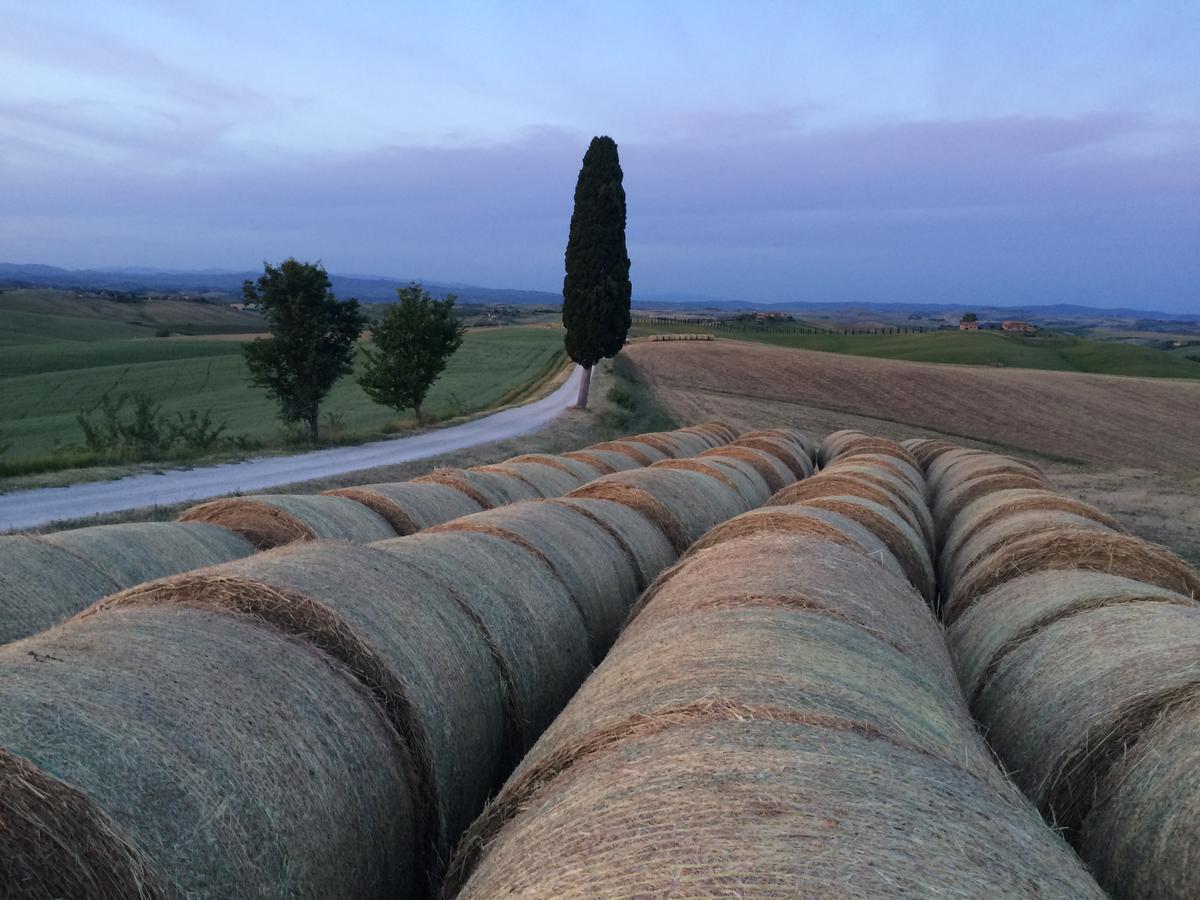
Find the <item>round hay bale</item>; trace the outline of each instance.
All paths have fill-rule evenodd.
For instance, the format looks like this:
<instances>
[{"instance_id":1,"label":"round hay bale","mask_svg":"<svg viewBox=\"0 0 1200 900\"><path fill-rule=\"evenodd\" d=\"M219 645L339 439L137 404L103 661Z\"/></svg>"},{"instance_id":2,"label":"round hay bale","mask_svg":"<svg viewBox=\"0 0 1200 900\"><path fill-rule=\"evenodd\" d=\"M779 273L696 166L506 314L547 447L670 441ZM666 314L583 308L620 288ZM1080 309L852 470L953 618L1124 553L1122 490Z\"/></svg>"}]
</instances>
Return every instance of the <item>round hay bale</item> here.
<instances>
[{"instance_id":1,"label":"round hay bale","mask_svg":"<svg viewBox=\"0 0 1200 900\"><path fill-rule=\"evenodd\" d=\"M717 525L692 544L683 558L730 540L764 532L802 534L823 538L858 551L901 577L905 577L904 568L885 543L870 530L849 517L838 512L801 504L786 506L773 506L761 509L755 509Z\"/></svg>"},{"instance_id":2,"label":"round hay bale","mask_svg":"<svg viewBox=\"0 0 1200 900\"><path fill-rule=\"evenodd\" d=\"M653 628L677 616L689 616L710 610L753 605L817 610L856 624L934 671L946 696L962 702L944 641L928 607L903 578L849 546L824 538L796 532L759 532L702 550L663 573L633 608L620 643L643 630Z\"/></svg>"},{"instance_id":3,"label":"round hay bale","mask_svg":"<svg viewBox=\"0 0 1200 900\"><path fill-rule=\"evenodd\" d=\"M167 900L171 895L169 885L153 868L149 860L87 795L38 769L33 764L0 748L0 873L0 880L8 897L134 897L149 900Z\"/></svg>"},{"instance_id":4,"label":"round hay bale","mask_svg":"<svg viewBox=\"0 0 1200 900\"><path fill-rule=\"evenodd\" d=\"M651 468L668 468L698 472L716 478L738 494L748 508L761 505L771 496L771 491L766 482L753 467L736 460L707 459L703 460L697 457L677 460L665 460L654 464Z\"/></svg>"},{"instance_id":5,"label":"round hay bale","mask_svg":"<svg viewBox=\"0 0 1200 900\"><path fill-rule=\"evenodd\" d=\"M930 547L935 546L935 533L933 521L924 491L913 487L907 479L891 470L850 458L845 460L834 461L821 471L820 475L848 475L885 489L902 501L917 520L922 533Z\"/></svg>"},{"instance_id":6,"label":"round hay bale","mask_svg":"<svg viewBox=\"0 0 1200 900\"><path fill-rule=\"evenodd\" d=\"M654 448L644 443L636 443L626 440L601 442L592 445L585 450L602 450L620 453L630 457L641 466L648 466L659 460L669 458L668 454Z\"/></svg>"},{"instance_id":7,"label":"round hay bale","mask_svg":"<svg viewBox=\"0 0 1200 900\"><path fill-rule=\"evenodd\" d=\"M390 553L368 546L325 542L294 545L214 568L139 586L105 601L100 609L132 605L177 606L210 609L263 621L312 644L335 659L377 696L382 708L406 744L413 767L411 794L417 802L418 824L442 859L503 776L518 744L490 639L450 586Z\"/></svg>"},{"instance_id":8,"label":"round hay bale","mask_svg":"<svg viewBox=\"0 0 1200 900\"><path fill-rule=\"evenodd\" d=\"M583 460L567 455L535 454L525 454L507 459L504 464L509 465L517 463L535 463L548 466L566 472L574 477L579 485L602 475L610 473L610 467L606 466L602 468Z\"/></svg>"},{"instance_id":9,"label":"round hay bale","mask_svg":"<svg viewBox=\"0 0 1200 900\"><path fill-rule=\"evenodd\" d=\"M945 535L951 524L961 511L974 500L997 491L1015 489L1049 489L1049 485L1040 477L1021 472L1009 471L1007 472L995 472L968 479L938 493L933 504L933 517L941 535Z\"/></svg>"},{"instance_id":10,"label":"round hay bale","mask_svg":"<svg viewBox=\"0 0 1200 900\"><path fill-rule=\"evenodd\" d=\"M715 448L729 442L734 436L731 432L727 431L722 427L718 427L711 423L681 428L677 431L697 436L703 440L707 449Z\"/></svg>"},{"instance_id":11,"label":"round hay bale","mask_svg":"<svg viewBox=\"0 0 1200 900\"><path fill-rule=\"evenodd\" d=\"M920 533L892 509L882 504L856 496L829 496L808 499L800 504L829 510L851 519L869 530L885 544L903 568L908 580L926 600L932 602L936 597L937 583L928 547Z\"/></svg>"},{"instance_id":12,"label":"round hay bale","mask_svg":"<svg viewBox=\"0 0 1200 900\"><path fill-rule=\"evenodd\" d=\"M842 429L828 434L819 442L817 449L817 461L822 467L835 458L841 446L850 440L870 439L870 435L858 429Z\"/></svg>"},{"instance_id":13,"label":"round hay bale","mask_svg":"<svg viewBox=\"0 0 1200 900\"><path fill-rule=\"evenodd\" d=\"M1082 857L1112 896L1124 900L1151 897L1200 897L1200 871L1194 863L1200 853L1200 834L1196 826L1196 811L1200 806L1200 705L1194 699L1165 710L1117 760L1075 842Z\"/></svg>"},{"instance_id":14,"label":"round hay bale","mask_svg":"<svg viewBox=\"0 0 1200 900\"><path fill-rule=\"evenodd\" d=\"M839 442L836 454L830 458L847 458L860 456L885 457L906 465L918 474L922 472L921 466L914 455L896 442L888 439L870 436L862 436L847 439ZM921 482L925 482L922 475Z\"/></svg>"},{"instance_id":15,"label":"round hay bale","mask_svg":"<svg viewBox=\"0 0 1200 900\"><path fill-rule=\"evenodd\" d=\"M684 429L662 433L662 437L670 441L676 449L677 458L684 458L697 456L705 450L710 449L714 446L713 440L710 436Z\"/></svg>"},{"instance_id":16,"label":"round hay bale","mask_svg":"<svg viewBox=\"0 0 1200 900\"><path fill-rule=\"evenodd\" d=\"M659 432L635 435L626 437L622 441L636 445L645 445L650 447L663 455L663 458L680 458L694 455L684 450L683 446L674 433Z\"/></svg>"},{"instance_id":17,"label":"round hay bale","mask_svg":"<svg viewBox=\"0 0 1200 900\"><path fill-rule=\"evenodd\" d=\"M792 505L816 497L839 496L856 496L884 505L899 515L911 526L919 532L928 545L931 536L926 534L921 521L906 500L888 488L849 473L839 474L835 471L823 470L811 478L796 482L775 494L768 502L769 507Z\"/></svg>"},{"instance_id":18,"label":"round hay bale","mask_svg":"<svg viewBox=\"0 0 1200 900\"><path fill-rule=\"evenodd\" d=\"M179 518L179 522L205 522L223 527L242 536L260 551L296 541L308 541L322 539L338 539L362 543L394 537L396 533L386 520L372 509L345 497L321 495L254 495L221 499L199 504L188 509Z\"/></svg>"},{"instance_id":19,"label":"round hay bale","mask_svg":"<svg viewBox=\"0 0 1200 900\"><path fill-rule=\"evenodd\" d=\"M740 495L726 483L711 475L700 472L665 468L645 468L605 476L571 492L568 496L607 499L632 505L649 516L664 528L680 552L714 525L745 511L748 507ZM651 498L671 515L665 518L639 494Z\"/></svg>"},{"instance_id":20,"label":"round hay bale","mask_svg":"<svg viewBox=\"0 0 1200 900\"><path fill-rule=\"evenodd\" d=\"M944 490L956 483L993 471L1007 471L1022 472L1034 476L1042 477L1044 473L1035 465L1027 460L1011 456L988 453L971 453L950 458L939 474L939 487Z\"/></svg>"},{"instance_id":21,"label":"round hay bale","mask_svg":"<svg viewBox=\"0 0 1200 900\"><path fill-rule=\"evenodd\" d=\"M1061 511L1090 519L1114 531L1123 531L1118 521L1090 504L1046 490L1017 488L992 492L976 499L963 508L951 522L944 538L941 551L943 562L958 553L960 547L969 540L981 529L1009 515L1037 511Z\"/></svg>"},{"instance_id":22,"label":"round hay bale","mask_svg":"<svg viewBox=\"0 0 1200 900\"><path fill-rule=\"evenodd\" d=\"M116 581L88 560L80 558L35 536L0 535L0 645L46 629L104 596L119 589Z\"/></svg>"},{"instance_id":23,"label":"round hay bale","mask_svg":"<svg viewBox=\"0 0 1200 900\"><path fill-rule=\"evenodd\" d=\"M431 533L446 531L476 531L509 540L534 553L561 578L581 612L588 634L593 663L598 663L616 638L628 609L638 593L637 564L625 545L601 524L581 511L566 505L527 501L461 518L434 528Z\"/></svg>"},{"instance_id":24,"label":"round hay bale","mask_svg":"<svg viewBox=\"0 0 1200 900\"><path fill-rule=\"evenodd\" d=\"M1109 606L1078 613L1043 627L1000 660L978 697L974 713L988 731L989 740L1017 783L1049 820L1073 832L1087 816L1112 766L1166 708L1185 699L1200 696L1200 610L1170 603L1144 602Z\"/></svg>"},{"instance_id":25,"label":"round hay bale","mask_svg":"<svg viewBox=\"0 0 1200 900\"><path fill-rule=\"evenodd\" d=\"M574 451L563 454L563 457L580 460L598 471L601 475L641 467L642 464L629 455L609 450L589 450Z\"/></svg>"},{"instance_id":26,"label":"round hay bale","mask_svg":"<svg viewBox=\"0 0 1200 900\"><path fill-rule=\"evenodd\" d=\"M927 485L923 474L918 466L892 455L864 451L860 452L851 452L840 454L832 465L840 464L867 465L902 476L914 490L925 497Z\"/></svg>"},{"instance_id":27,"label":"round hay bale","mask_svg":"<svg viewBox=\"0 0 1200 900\"><path fill-rule=\"evenodd\" d=\"M245 897L249 886L285 896L325 897L411 895L417 887L414 817L403 746L368 690L316 648L251 619L202 609L137 607L86 616L0 650L0 744L73 792L68 802L92 810L79 820L62 808L46 819L14 823L6 813L45 804L43 779L4 778L0 803L7 827L0 828L0 858L17 858L34 884L63 886L58 896L156 896L152 883L146 893L92 893L89 879L95 870L128 865L111 831L115 831L168 887L169 896Z\"/></svg>"},{"instance_id":28,"label":"round hay bale","mask_svg":"<svg viewBox=\"0 0 1200 900\"><path fill-rule=\"evenodd\" d=\"M1128 535L1067 528L1043 532L1015 541L980 559L945 597L944 619L948 625L964 612L976 598L1005 582L1025 574L1052 569L1069 569L1104 572L1163 587L1191 597L1200 596L1200 573L1168 549Z\"/></svg>"},{"instance_id":29,"label":"round hay bale","mask_svg":"<svg viewBox=\"0 0 1200 900\"><path fill-rule=\"evenodd\" d=\"M997 520L978 530L952 554L944 551L941 556L941 567L942 589L947 592L952 591L955 584L970 573L972 568L978 561L1012 543L1034 534L1057 529L1070 529L1103 533L1111 530L1090 518L1063 511L1045 510L1036 510L1016 513Z\"/></svg>"},{"instance_id":30,"label":"round hay bale","mask_svg":"<svg viewBox=\"0 0 1200 900\"><path fill-rule=\"evenodd\" d=\"M771 495L796 481L792 472L778 457L764 451L744 446L720 446L700 454L698 459L733 459L745 462L752 466L765 482Z\"/></svg>"},{"instance_id":31,"label":"round hay bale","mask_svg":"<svg viewBox=\"0 0 1200 900\"><path fill-rule=\"evenodd\" d=\"M538 499L542 496L528 481L513 474L486 470L477 467L470 469L442 468L413 480L418 483L433 482L450 486L466 494L486 509L524 500Z\"/></svg>"},{"instance_id":32,"label":"round hay bale","mask_svg":"<svg viewBox=\"0 0 1200 900\"><path fill-rule=\"evenodd\" d=\"M89 561L113 580L119 588L188 570L221 563L247 556L255 552L251 543L226 528L197 522L143 522L106 525L49 533L40 537L42 541L60 548L75 556Z\"/></svg>"},{"instance_id":33,"label":"round hay bale","mask_svg":"<svg viewBox=\"0 0 1200 900\"><path fill-rule=\"evenodd\" d=\"M758 435L752 433L739 437L730 446L754 448L769 453L786 465L796 479L802 479L811 476L814 470L810 456L799 443L780 436Z\"/></svg>"},{"instance_id":34,"label":"round hay bale","mask_svg":"<svg viewBox=\"0 0 1200 900\"><path fill-rule=\"evenodd\" d=\"M483 508L480 503L461 491L443 483L406 481L390 483L371 484L337 489L325 492L330 495L345 497L370 508L386 520L398 535L408 535L440 523L479 511Z\"/></svg>"},{"instance_id":35,"label":"round hay bale","mask_svg":"<svg viewBox=\"0 0 1200 900\"><path fill-rule=\"evenodd\" d=\"M528 499L537 499L564 494L583 483L574 473L540 463L528 462L519 463L505 462L486 466L472 467L471 471L498 474L518 479L531 486L537 497Z\"/></svg>"},{"instance_id":36,"label":"round hay bale","mask_svg":"<svg viewBox=\"0 0 1200 900\"><path fill-rule=\"evenodd\" d=\"M909 439L900 443L906 447L920 463L923 470L927 470L932 461L944 453L959 449L958 445L945 441L933 439Z\"/></svg>"},{"instance_id":37,"label":"round hay bale","mask_svg":"<svg viewBox=\"0 0 1200 900\"><path fill-rule=\"evenodd\" d=\"M452 589L456 600L485 631L506 674L511 707L518 719L513 725L522 753L548 725L592 669L586 626L579 610L560 578L538 557L519 545L494 535L477 532L426 532L377 543L373 546L398 556L406 563Z\"/></svg>"},{"instance_id":38,"label":"round hay bale","mask_svg":"<svg viewBox=\"0 0 1200 900\"><path fill-rule=\"evenodd\" d=\"M985 451L974 449L957 447L951 450L939 454L926 465L925 472L928 483L935 492L941 490L941 480L946 471L961 460L970 459L994 459L996 455Z\"/></svg>"},{"instance_id":39,"label":"round hay bale","mask_svg":"<svg viewBox=\"0 0 1200 900\"><path fill-rule=\"evenodd\" d=\"M641 722L618 739L587 750L530 795L529 803L506 821L464 882L462 898L613 896L871 897L1035 896L1060 900L1104 897L1078 860L1026 805L1004 802L993 789L954 765L858 729L821 727L770 711L711 705L707 713L669 723Z\"/></svg>"},{"instance_id":40,"label":"round hay bale","mask_svg":"<svg viewBox=\"0 0 1200 900\"><path fill-rule=\"evenodd\" d=\"M677 553L664 531L639 512L621 503L598 499L578 498L551 498L546 503L564 506L590 518L609 533L633 563L637 579L637 591L642 591L663 570L675 561Z\"/></svg>"},{"instance_id":41,"label":"round hay bale","mask_svg":"<svg viewBox=\"0 0 1200 900\"><path fill-rule=\"evenodd\" d=\"M1097 572L1048 570L1016 578L995 588L976 600L946 633L954 657L956 670L968 701L973 702L1001 659L1042 628L1078 613L1109 606L1147 601L1192 606L1197 602L1178 593L1122 577Z\"/></svg>"},{"instance_id":42,"label":"round hay bale","mask_svg":"<svg viewBox=\"0 0 1200 900\"><path fill-rule=\"evenodd\" d=\"M736 446L728 445L704 451L696 460L738 460L750 464L767 485L767 490L774 494L796 481L796 476L778 457L763 450L757 450L749 446Z\"/></svg>"}]
</instances>

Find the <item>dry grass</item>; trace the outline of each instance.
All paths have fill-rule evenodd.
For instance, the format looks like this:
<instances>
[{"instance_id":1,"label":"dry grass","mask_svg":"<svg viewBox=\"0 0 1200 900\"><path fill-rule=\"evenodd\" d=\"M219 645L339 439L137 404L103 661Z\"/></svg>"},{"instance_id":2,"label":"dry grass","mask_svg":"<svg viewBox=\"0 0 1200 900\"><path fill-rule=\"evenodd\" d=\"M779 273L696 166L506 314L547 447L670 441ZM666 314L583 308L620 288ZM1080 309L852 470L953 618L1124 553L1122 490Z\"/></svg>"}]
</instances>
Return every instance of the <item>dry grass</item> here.
<instances>
[{"instance_id":1,"label":"dry grass","mask_svg":"<svg viewBox=\"0 0 1200 900\"><path fill-rule=\"evenodd\" d=\"M396 532L384 517L366 506L345 497L328 495L278 494L228 498L199 504L188 509L180 517L179 521L206 523L217 525L243 537L258 549L263 550L298 541L333 539L368 542L395 536ZM159 528L154 524L146 524L146 528Z\"/></svg>"},{"instance_id":2,"label":"dry grass","mask_svg":"<svg viewBox=\"0 0 1200 900\"><path fill-rule=\"evenodd\" d=\"M408 481L342 488L327 492L331 495L344 497L368 507L385 519L398 535L407 535L443 522L479 511L483 508L479 502L457 488L444 484Z\"/></svg>"}]
</instances>

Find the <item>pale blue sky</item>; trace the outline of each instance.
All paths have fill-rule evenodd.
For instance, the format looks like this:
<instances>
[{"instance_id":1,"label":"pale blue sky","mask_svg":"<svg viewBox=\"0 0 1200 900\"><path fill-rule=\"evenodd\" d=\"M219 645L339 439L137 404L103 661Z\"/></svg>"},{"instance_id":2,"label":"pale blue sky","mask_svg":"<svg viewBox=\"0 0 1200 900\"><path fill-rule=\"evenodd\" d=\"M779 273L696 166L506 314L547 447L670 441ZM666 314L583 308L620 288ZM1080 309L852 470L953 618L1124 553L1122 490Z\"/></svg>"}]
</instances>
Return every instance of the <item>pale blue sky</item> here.
<instances>
[{"instance_id":1,"label":"pale blue sky","mask_svg":"<svg viewBox=\"0 0 1200 900\"><path fill-rule=\"evenodd\" d=\"M39 5L0 1L0 259L74 266L255 267L265 258L321 258L331 270L558 290L574 179L590 136L608 132L620 143L629 200L629 238L635 292L687 291L755 300L944 300L1132 305L1200 312L1200 2L1117 2L535 3L122 2L51 0Z\"/></svg>"}]
</instances>

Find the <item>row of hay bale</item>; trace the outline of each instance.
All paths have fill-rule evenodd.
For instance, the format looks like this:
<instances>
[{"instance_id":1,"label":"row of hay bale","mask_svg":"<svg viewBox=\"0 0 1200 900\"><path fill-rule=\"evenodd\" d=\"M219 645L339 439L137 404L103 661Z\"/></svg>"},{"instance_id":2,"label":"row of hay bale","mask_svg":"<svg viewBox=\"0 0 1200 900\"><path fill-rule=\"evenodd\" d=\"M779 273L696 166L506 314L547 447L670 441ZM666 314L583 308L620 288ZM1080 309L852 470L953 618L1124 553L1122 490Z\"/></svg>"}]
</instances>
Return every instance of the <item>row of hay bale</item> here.
<instances>
[{"instance_id":1,"label":"row of hay bale","mask_svg":"<svg viewBox=\"0 0 1200 900\"><path fill-rule=\"evenodd\" d=\"M607 651L640 591L676 558L685 542L750 506L746 489L770 496L767 480L741 453L705 455L694 467L657 466L610 473L559 498L524 501L459 518L413 535L366 544L324 540L294 543L223 565L162 579L116 594L51 630L0 648L0 879L22 896L354 897L421 896L436 882L454 842ZM762 436L780 447L772 473L786 481L807 444L782 431Z\"/></svg>"},{"instance_id":2,"label":"row of hay bale","mask_svg":"<svg viewBox=\"0 0 1200 900\"><path fill-rule=\"evenodd\" d=\"M650 336L650 342L681 341L705 341L710 342L714 340L713 335L708 333L667 333L663 334L655 334Z\"/></svg>"},{"instance_id":3,"label":"row of hay bale","mask_svg":"<svg viewBox=\"0 0 1200 900\"><path fill-rule=\"evenodd\" d=\"M824 472L775 495L769 508L746 513L712 529L646 591L613 649L525 758L455 851L442 892L445 897L840 896L1027 896L1072 898L1104 896L1078 860L999 770L970 718L937 622L890 548L904 513L925 488L918 469L916 484L885 478L871 501L839 490L841 473L811 498L784 496L826 476ZM914 523L901 531L914 553L931 549ZM887 441L864 455L903 458L901 447ZM827 497L845 497L846 513L825 505ZM891 474L885 461L856 465ZM837 468L841 454L830 454L828 470Z\"/></svg>"},{"instance_id":4,"label":"row of hay bale","mask_svg":"<svg viewBox=\"0 0 1200 900\"><path fill-rule=\"evenodd\" d=\"M1169 550L1125 533L1114 519L1094 507L1056 493L1031 463L941 443L913 446L929 473L942 547L940 557L944 621L958 675L973 711L1013 778L1052 823L1062 828L1105 889L1121 897L1200 897L1200 666L1200 573Z\"/></svg>"},{"instance_id":5,"label":"row of hay bale","mask_svg":"<svg viewBox=\"0 0 1200 900\"><path fill-rule=\"evenodd\" d=\"M231 498L200 504L183 513L179 522L106 525L48 534L0 536L0 644L41 631L107 594L156 578L237 559L258 551L298 540L338 539L364 543L405 535L472 513L523 500L562 495L604 474L644 466L658 459L688 457L723 446L737 436L730 428L715 422L676 431L641 435L561 455L540 454L517 456L500 464L469 469L442 469L413 481L359 486L313 495L261 495Z\"/></svg>"}]
</instances>

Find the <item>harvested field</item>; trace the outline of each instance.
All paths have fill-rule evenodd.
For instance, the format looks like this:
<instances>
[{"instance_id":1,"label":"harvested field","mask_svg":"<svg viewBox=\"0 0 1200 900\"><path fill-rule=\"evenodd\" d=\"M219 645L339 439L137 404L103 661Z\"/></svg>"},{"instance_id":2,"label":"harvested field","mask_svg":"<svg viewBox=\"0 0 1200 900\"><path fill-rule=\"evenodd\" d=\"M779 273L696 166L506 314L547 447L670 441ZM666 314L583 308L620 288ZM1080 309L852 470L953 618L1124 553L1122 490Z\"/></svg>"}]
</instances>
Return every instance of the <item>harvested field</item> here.
<instances>
[{"instance_id":1,"label":"harvested field","mask_svg":"<svg viewBox=\"0 0 1200 900\"><path fill-rule=\"evenodd\" d=\"M634 344L625 351L641 377L676 415L694 420L716 416L742 429L786 421L814 435L849 426L899 439L914 435L963 437L1059 459L1069 459L1106 466L1128 466L1131 460L1161 472L1193 472L1200 439L1200 418L1182 411L1200 409L1200 382L917 363L773 347L732 340L718 340L702 347L686 343Z\"/></svg>"},{"instance_id":2,"label":"harvested field","mask_svg":"<svg viewBox=\"0 0 1200 900\"><path fill-rule=\"evenodd\" d=\"M342 539L361 543L393 537L397 534L385 518L366 506L345 497L325 495L277 494L239 497L211 501L193 506L180 516L180 522L202 522L218 525L242 536L261 551L296 541L309 541L321 539ZM154 523L145 523L147 528L159 527Z\"/></svg>"}]
</instances>

